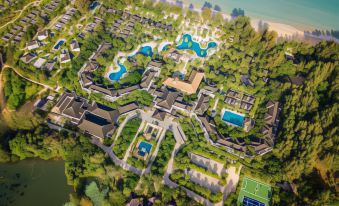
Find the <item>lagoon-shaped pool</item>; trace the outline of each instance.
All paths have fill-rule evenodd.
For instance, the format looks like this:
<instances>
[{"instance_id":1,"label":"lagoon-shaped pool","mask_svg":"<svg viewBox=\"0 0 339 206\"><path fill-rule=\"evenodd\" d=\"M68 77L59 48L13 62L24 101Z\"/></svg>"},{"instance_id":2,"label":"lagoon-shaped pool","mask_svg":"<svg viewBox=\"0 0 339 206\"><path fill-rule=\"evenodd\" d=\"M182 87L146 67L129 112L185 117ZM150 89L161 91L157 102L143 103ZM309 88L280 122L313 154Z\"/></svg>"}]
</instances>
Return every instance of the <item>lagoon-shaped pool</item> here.
<instances>
[{"instance_id":1,"label":"lagoon-shaped pool","mask_svg":"<svg viewBox=\"0 0 339 206\"><path fill-rule=\"evenodd\" d=\"M208 50L212 48L214 48L218 45L214 42L209 42L207 46L207 48L201 48L200 43L196 42L192 40L192 36L189 34L184 34L182 38L182 43L176 47L177 49L182 50L190 49L194 51L199 57L206 57L208 53Z\"/></svg>"},{"instance_id":2,"label":"lagoon-shaped pool","mask_svg":"<svg viewBox=\"0 0 339 206\"><path fill-rule=\"evenodd\" d=\"M143 47L142 47L138 53L143 55L146 56L151 57L153 55L153 51L151 50L153 50L151 46L145 46Z\"/></svg>"},{"instance_id":3,"label":"lagoon-shaped pool","mask_svg":"<svg viewBox=\"0 0 339 206\"><path fill-rule=\"evenodd\" d=\"M120 69L119 71L111 72L109 75L109 79L112 81L117 81L121 79L123 75L127 72L127 70L125 66L123 64L119 63L118 65Z\"/></svg>"},{"instance_id":4,"label":"lagoon-shaped pool","mask_svg":"<svg viewBox=\"0 0 339 206\"><path fill-rule=\"evenodd\" d=\"M55 44L53 48L54 50L58 50L61 46L62 45L66 42L64 41L66 40L62 39L60 40Z\"/></svg>"},{"instance_id":5,"label":"lagoon-shaped pool","mask_svg":"<svg viewBox=\"0 0 339 206\"><path fill-rule=\"evenodd\" d=\"M224 109L223 112L222 116L222 120L231 125L239 127L243 127L245 118L245 116L243 115L230 110Z\"/></svg>"}]
</instances>

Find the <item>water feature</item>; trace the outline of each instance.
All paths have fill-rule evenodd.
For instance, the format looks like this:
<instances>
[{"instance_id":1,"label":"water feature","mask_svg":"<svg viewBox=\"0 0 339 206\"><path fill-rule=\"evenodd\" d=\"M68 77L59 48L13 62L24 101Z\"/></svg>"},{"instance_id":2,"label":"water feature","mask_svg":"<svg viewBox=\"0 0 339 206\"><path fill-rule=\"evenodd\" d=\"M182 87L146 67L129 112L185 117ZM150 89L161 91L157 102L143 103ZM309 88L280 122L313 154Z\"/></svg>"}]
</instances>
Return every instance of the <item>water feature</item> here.
<instances>
[{"instance_id":1,"label":"water feature","mask_svg":"<svg viewBox=\"0 0 339 206\"><path fill-rule=\"evenodd\" d=\"M151 57L153 54L152 47L150 46L145 46L143 47L142 47L138 53L143 55L146 56Z\"/></svg>"},{"instance_id":2,"label":"water feature","mask_svg":"<svg viewBox=\"0 0 339 206\"><path fill-rule=\"evenodd\" d=\"M64 41L66 40L62 39L60 40L55 44L53 48L54 50L58 50L61 46L62 45L66 42Z\"/></svg>"},{"instance_id":3,"label":"water feature","mask_svg":"<svg viewBox=\"0 0 339 206\"><path fill-rule=\"evenodd\" d=\"M184 50L188 49L192 50L200 57L206 57L210 48L214 48L218 45L214 42L209 42L207 46L207 48L201 48L200 44L199 43L192 40L192 36L189 34L184 34L182 38L182 43L176 47L176 48L180 50Z\"/></svg>"},{"instance_id":4,"label":"water feature","mask_svg":"<svg viewBox=\"0 0 339 206\"><path fill-rule=\"evenodd\" d=\"M222 120L224 121L231 124L232 125L240 127L243 127L245 118L245 116L234 112L229 110L225 110L223 111Z\"/></svg>"},{"instance_id":5,"label":"water feature","mask_svg":"<svg viewBox=\"0 0 339 206\"><path fill-rule=\"evenodd\" d=\"M127 70L125 66L123 64L119 63L118 65L120 69L118 70L120 71L112 72L109 74L109 79L113 81L115 81L120 80L123 75L127 72Z\"/></svg>"},{"instance_id":6,"label":"water feature","mask_svg":"<svg viewBox=\"0 0 339 206\"><path fill-rule=\"evenodd\" d=\"M72 186L67 185L63 161L46 161L38 159L28 159L13 163L0 164L0 205L22 206L23 205L46 206L60 206L69 201L69 193L72 192Z\"/></svg>"}]
</instances>

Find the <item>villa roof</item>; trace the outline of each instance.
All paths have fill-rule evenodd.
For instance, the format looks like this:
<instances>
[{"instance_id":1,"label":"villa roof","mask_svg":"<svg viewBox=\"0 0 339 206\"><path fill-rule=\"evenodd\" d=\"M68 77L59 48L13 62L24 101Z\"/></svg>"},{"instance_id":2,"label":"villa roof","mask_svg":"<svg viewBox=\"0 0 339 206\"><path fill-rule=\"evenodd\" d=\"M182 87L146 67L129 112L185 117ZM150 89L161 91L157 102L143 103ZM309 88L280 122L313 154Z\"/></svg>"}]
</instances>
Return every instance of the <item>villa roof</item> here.
<instances>
[{"instance_id":1,"label":"villa roof","mask_svg":"<svg viewBox=\"0 0 339 206\"><path fill-rule=\"evenodd\" d=\"M155 110L152 116L152 117L161 121L163 121L165 118L166 114L167 113L158 109L156 110Z\"/></svg>"},{"instance_id":2,"label":"villa roof","mask_svg":"<svg viewBox=\"0 0 339 206\"><path fill-rule=\"evenodd\" d=\"M87 108L87 103L84 99L80 98L72 97L69 102L63 111L61 111L61 113L76 119L80 119L82 115L85 111L86 106Z\"/></svg>"},{"instance_id":3,"label":"villa roof","mask_svg":"<svg viewBox=\"0 0 339 206\"><path fill-rule=\"evenodd\" d=\"M94 85L90 85L89 89L93 90L97 92L102 93L106 95L114 96L114 92L106 88L93 84Z\"/></svg>"},{"instance_id":4,"label":"villa roof","mask_svg":"<svg viewBox=\"0 0 339 206\"><path fill-rule=\"evenodd\" d=\"M195 110L195 112L201 115L207 111L209 107L209 103L210 97L208 95L202 94L201 95L197 103Z\"/></svg>"},{"instance_id":5,"label":"villa roof","mask_svg":"<svg viewBox=\"0 0 339 206\"><path fill-rule=\"evenodd\" d=\"M279 110L279 102L277 102L269 101L266 106L266 107L268 110L266 114L265 115L265 122L270 125L273 125L275 122L277 118Z\"/></svg>"},{"instance_id":6,"label":"villa roof","mask_svg":"<svg viewBox=\"0 0 339 206\"><path fill-rule=\"evenodd\" d=\"M88 111L90 111L92 113L113 123L116 122L119 116L119 111L117 110L106 106L95 102L94 101L90 107L89 107Z\"/></svg>"},{"instance_id":7,"label":"villa roof","mask_svg":"<svg viewBox=\"0 0 339 206\"><path fill-rule=\"evenodd\" d=\"M124 114L137 109L139 108L138 104L134 102L127 104L119 107L118 110L120 115Z\"/></svg>"},{"instance_id":8,"label":"villa roof","mask_svg":"<svg viewBox=\"0 0 339 206\"><path fill-rule=\"evenodd\" d=\"M150 61L147 67L151 67L160 69L163 64L163 63L159 61L155 61L153 60L151 61Z\"/></svg>"},{"instance_id":9,"label":"villa roof","mask_svg":"<svg viewBox=\"0 0 339 206\"><path fill-rule=\"evenodd\" d=\"M199 119L202 123L208 133L216 134L217 133L214 127L212 127L212 126L209 122L207 118L204 116L198 116Z\"/></svg>"},{"instance_id":10,"label":"villa roof","mask_svg":"<svg viewBox=\"0 0 339 206\"><path fill-rule=\"evenodd\" d=\"M290 83L298 86L301 86L303 84L304 80L304 78L299 76L295 76L297 77L288 77L290 82L292 82Z\"/></svg>"},{"instance_id":11,"label":"villa roof","mask_svg":"<svg viewBox=\"0 0 339 206\"><path fill-rule=\"evenodd\" d=\"M175 78L167 78L163 83L163 84L177 89L181 91L190 94L195 94L204 76L204 73L200 72L198 72L195 70L193 70L188 80L189 81L182 81Z\"/></svg>"},{"instance_id":12,"label":"villa roof","mask_svg":"<svg viewBox=\"0 0 339 206\"><path fill-rule=\"evenodd\" d=\"M101 117L94 114L90 112L86 112L84 116L84 118L82 118L78 125L79 129L92 135L100 138L104 138L113 133L114 128L114 124Z\"/></svg>"},{"instance_id":13,"label":"villa roof","mask_svg":"<svg viewBox=\"0 0 339 206\"><path fill-rule=\"evenodd\" d=\"M29 63L36 58L38 58L36 56L31 53L27 53L29 54L26 54L20 58L20 60L27 64Z\"/></svg>"},{"instance_id":14,"label":"villa roof","mask_svg":"<svg viewBox=\"0 0 339 206\"><path fill-rule=\"evenodd\" d=\"M147 70L144 74L141 81L140 85L142 88L146 88L149 87L150 84L154 77L156 73L155 71L151 70Z\"/></svg>"},{"instance_id":15,"label":"villa roof","mask_svg":"<svg viewBox=\"0 0 339 206\"><path fill-rule=\"evenodd\" d=\"M213 93L217 92L218 90L218 88L210 86L204 86L204 89Z\"/></svg>"},{"instance_id":16,"label":"villa roof","mask_svg":"<svg viewBox=\"0 0 339 206\"><path fill-rule=\"evenodd\" d=\"M171 108L174 104L179 94L178 92L168 91L170 90L165 90L164 92L163 90L162 96L158 97L159 101L157 104L157 105L166 109L170 110Z\"/></svg>"},{"instance_id":17,"label":"villa roof","mask_svg":"<svg viewBox=\"0 0 339 206\"><path fill-rule=\"evenodd\" d=\"M77 42L74 38L71 42L71 46L70 44L72 50L74 51L75 50L81 49L80 48L78 41Z\"/></svg>"},{"instance_id":18,"label":"villa roof","mask_svg":"<svg viewBox=\"0 0 339 206\"><path fill-rule=\"evenodd\" d=\"M125 88L117 90L119 96L120 95L125 94L136 90L140 89L140 85L135 85Z\"/></svg>"}]
</instances>

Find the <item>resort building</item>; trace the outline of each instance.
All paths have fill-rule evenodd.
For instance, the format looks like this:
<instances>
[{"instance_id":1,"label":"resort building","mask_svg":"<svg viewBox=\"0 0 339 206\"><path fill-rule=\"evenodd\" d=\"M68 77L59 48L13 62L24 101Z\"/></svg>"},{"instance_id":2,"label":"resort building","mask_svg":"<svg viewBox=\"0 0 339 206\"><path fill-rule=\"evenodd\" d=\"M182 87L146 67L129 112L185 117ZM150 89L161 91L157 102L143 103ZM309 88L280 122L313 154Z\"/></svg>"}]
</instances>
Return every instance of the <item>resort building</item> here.
<instances>
[{"instance_id":1,"label":"resort building","mask_svg":"<svg viewBox=\"0 0 339 206\"><path fill-rule=\"evenodd\" d=\"M64 93L59 100L50 113L55 114L50 116L52 121L58 124L63 117L67 119L72 123L76 125L83 133L93 136L97 138L101 138L110 137L113 133L116 128L117 124L117 120L120 114L119 109L113 109L104 105L94 102L91 103L87 100L78 96L74 93Z\"/></svg>"},{"instance_id":2,"label":"resort building","mask_svg":"<svg viewBox=\"0 0 339 206\"><path fill-rule=\"evenodd\" d=\"M262 132L267 143L271 146L273 146L274 142L274 138L279 121L278 116L280 112L281 109L278 102L269 101L266 106L266 107L268 110L264 118L265 124L262 129Z\"/></svg>"},{"instance_id":3,"label":"resort building","mask_svg":"<svg viewBox=\"0 0 339 206\"><path fill-rule=\"evenodd\" d=\"M36 49L40 47L39 42L35 40L32 41L28 43L27 44L27 49L30 50Z\"/></svg>"},{"instance_id":4,"label":"resort building","mask_svg":"<svg viewBox=\"0 0 339 206\"><path fill-rule=\"evenodd\" d=\"M22 61L27 64L34 60L36 57L37 59L37 56L31 53L29 53L24 55L19 59Z\"/></svg>"},{"instance_id":5,"label":"resort building","mask_svg":"<svg viewBox=\"0 0 339 206\"><path fill-rule=\"evenodd\" d=\"M39 41L45 40L48 36L48 31L47 30L43 30L37 33L37 37Z\"/></svg>"},{"instance_id":6,"label":"resort building","mask_svg":"<svg viewBox=\"0 0 339 206\"><path fill-rule=\"evenodd\" d=\"M71 42L70 47L71 51L74 52L80 52L80 48L79 44L77 40L73 39Z\"/></svg>"},{"instance_id":7,"label":"resort building","mask_svg":"<svg viewBox=\"0 0 339 206\"><path fill-rule=\"evenodd\" d=\"M195 70L193 70L190 75L187 81L183 81L179 80L176 78L167 78L164 82L163 84L169 87L171 87L188 94L195 94L204 76L204 74L203 72L199 72Z\"/></svg>"}]
</instances>

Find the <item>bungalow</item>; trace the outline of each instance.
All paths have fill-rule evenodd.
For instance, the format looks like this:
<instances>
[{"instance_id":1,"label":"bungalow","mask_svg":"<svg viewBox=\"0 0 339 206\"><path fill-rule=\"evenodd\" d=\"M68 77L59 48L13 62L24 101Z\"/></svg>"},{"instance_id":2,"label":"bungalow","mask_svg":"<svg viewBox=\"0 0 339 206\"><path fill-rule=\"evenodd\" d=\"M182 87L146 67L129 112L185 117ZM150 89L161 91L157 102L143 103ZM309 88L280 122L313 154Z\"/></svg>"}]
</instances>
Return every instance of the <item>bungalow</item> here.
<instances>
[{"instance_id":1,"label":"bungalow","mask_svg":"<svg viewBox=\"0 0 339 206\"><path fill-rule=\"evenodd\" d=\"M134 102L124 105L118 107L119 114L121 115L126 114L130 112L138 109L139 107L137 103Z\"/></svg>"},{"instance_id":2,"label":"bungalow","mask_svg":"<svg viewBox=\"0 0 339 206\"><path fill-rule=\"evenodd\" d=\"M156 97L154 101L155 105L155 108L165 111L169 113L170 113L176 109L187 111L191 111L193 107L185 102L184 102L182 93L172 90L169 89L165 87L160 88L162 89L157 89L153 91L152 95Z\"/></svg>"},{"instance_id":3,"label":"bungalow","mask_svg":"<svg viewBox=\"0 0 339 206\"><path fill-rule=\"evenodd\" d=\"M161 68L163 64L162 62L153 60L152 61L151 60L147 66L147 69L156 70L154 71L159 71Z\"/></svg>"},{"instance_id":4,"label":"bungalow","mask_svg":"<svg viewBox=\"0 0 339 206\"><path fill-rule=\"evenodd\" d=\"M80 52L80 48L79 44L77 40L73 39L71 42L70 47L72 52Z\"/></svg>"},{"instance_id":5,"label":"bungalow","mask_svg":"<svg viewBox=\"0 0 339 206\"><path fill-rule=\"evenodd\" d=\"M46 61L46 59L40 58L32 65L37 68L41 68L44 64Z\"/></svg>"},{"instance_id":6,"label":"bungalow","mask_svg":"<svg viewBox=\"0 0 339 206\"><path fill-rule=\"evenodd\" d=\"M99 93L110 96L115 96L118 94L113 90L111 90L105 87L93 84L92 83L89 87L89 88L92 92Z\"/></svg>"},{"instance_id":7,"label":"bungalow","mask_svg":"<svg viewBox=\"0 0 339 206\"><path fill-rule=\"evenodd\" d=\"M29 63L36 58L37 58L37 56L31 53L29 53L24 55L19 59L22 61L27 64Z\"/></svg>"},{"instance_id":8,"label":"bungalow","mask_svg":"<svg viewBox=\"0 0 339 206\"><path fill-rule=\"evenodd\" d=\"M156 109L152 115L152 118L154 118L161 121L165 121L164 120L166 116L166 112L162 111L158 109Z\"/></svg>"},{"instance_id":9,"label":"bungalow","mask_svg":"<svg viewBox=\"0 0 339 206\"><path fill-rule=\"evenodd\" d=\"M241 77L241 83L245 85L245 86L249 86L254 87L254 84L249 77L250 76L245 75L241 75L240 79Z\"/></svg>"},{"instance_id":10,"label":"bungalow","mask_svg":"<svg viewBox=\"0 0 339 206\"><path fill-rule=\"evenodd\" d=\"M28 50L32 50L40 47L39 42L35 40L32 41L28 43L27 44L27 48Z\"/></svg>"},{"instance_id":11,"label":"bungalow","mask_svg":"<svg viewBox=\"0 0 339 206\"><path fill-rule=\"evenodd\" d=\"M50 72L51 71L52 71L54 67L56 62L54 61L49 61L44 65L44 69Z\"/></svg>"},{"instance_id":12,"label":"bungalow","mask_svg":"<svg viewBox=\"0 0 339 206\"><path fill-rule=\"evenodd\" d=\"M48 36L48 31L47 30L43 30L37 33L38 40L42 41L43 40L47 38Z\"/></svg>"},{"instance_id":13,"label":"bungalow","mask_svg":"<svg viewBox=\"0 0 339 206\"><path fill-rule=\"evenodd\" d=\"M210 96L209 96L205 94L201 94L199 99L194 110L196 111L194 112L200 115L203 115L208 109L209 108L209 104Z\"/></svg>"},{"instance_id":14,"label":"bungalow","mask_svg":"<svg viewBox=\"0 0 339 206\"><path fill-rule=\"evenodd\" d=\"M71 58L69 53L68 50L64 49L63 49L60 54L60 63L67 63L71 61Z\"/></svg>"},{"instance_id":15,"label":"bungalow","mask_svg":"<svg viewBox=\"0 0 339 206\"><path fill-rule=\"evenodd\" d=\"M183 92L189 94L195 94L204 76L204 73L202 72L198 72L197 70L193 70L190 75L189 79L187 81L183 81L179 80L176 78L168 78L165 80L163 84L167 86L172 87Z\"/></svg>"},{"instance_id":16,"label":"bungalow","mask_svg":"<svg viewBox=\"0 0 339 206\"><path fill-rule=\"evenodd\" d=\"M295 76L297 77L288 77L289 80L292 85L301 86L302 84L303 86L304 78L300 76Z\"/></svg>"},{"instance_id":17,"label":"bungalow","mask_svg":"<svg viewBox=\"0 0 339 206\"><path fill-rule=\"evenodd\" d=\"M149 88L151 85L152 81L156 75L157 73L157 72L151 69L148 70L144 73L140 84L141 88Z\"/></svg>"},{"instance_id":18,"label":"bungalow","mask_svg":"<svg viewBox=\"0 0 339 206\"><path fill-rule=\"evenodd\" d=\"M178 64L179 62L180 64L180 60L182 56L177 50L172 50L174 51L170 51L168 55L168 58L172 59L174 62Z\"/></svg>"}]
</instances>

